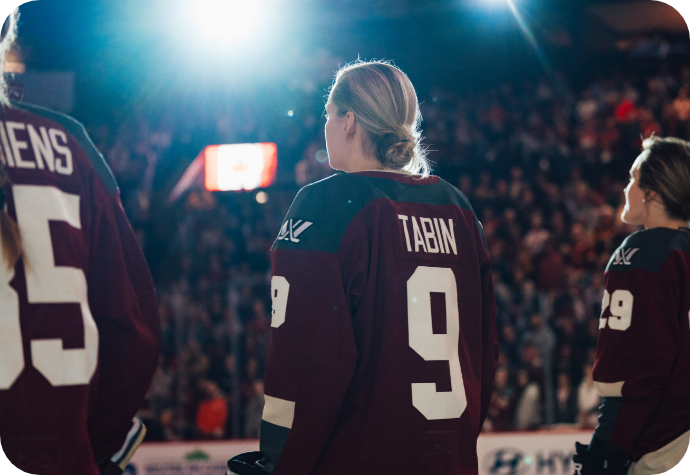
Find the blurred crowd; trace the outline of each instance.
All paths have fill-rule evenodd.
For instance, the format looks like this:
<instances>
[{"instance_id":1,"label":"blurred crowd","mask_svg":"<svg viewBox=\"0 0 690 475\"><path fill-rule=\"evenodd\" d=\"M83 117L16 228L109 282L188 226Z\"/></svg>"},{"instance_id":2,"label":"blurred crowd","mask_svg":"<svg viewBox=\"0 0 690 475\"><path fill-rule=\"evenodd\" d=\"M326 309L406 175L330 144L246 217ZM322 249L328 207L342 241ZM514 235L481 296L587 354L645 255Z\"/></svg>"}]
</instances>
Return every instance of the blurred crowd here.
<instances>
[{"instance_id":1,"label":"blurred crowd","mask_svg":"<svg viewBox=\"0 0 690 475\"><path fill-rule=\"evenodd\" d=\"M620 222L629 168L641 149L641 140L653 134L690 139L690 67L674 68L662 65L647 73L606 73L583 88L573 89L563 77L555 76L465 95L451 90L421 91L424 137L435 172L467 195L483 225L492 258L502 352L485 431L524 430L559 424L587 427L596 426L599 401L592 379L605 267L614 249L635 229ZM270 248L298 187L332 174L324 154L322 102L319 86L292 91L308 107L289 122L265 123L254 109L240 102L197 121L188 109L145 110L113 118L108 124L89 124L88 129L119 180L123 202L151 266L158 289L163 330L163 352L149 392L139 414L149 427L149 440L211 439L258 436L263 404L263 371L270 333ZM273 125L282 138L276 142L291 170L279 169L280 183L266 190L268 201L259 204L255 192L213 194L194 187L172 205L165 199L185 165L209 142L268 141Z\"/></svg>"}]
</instances>

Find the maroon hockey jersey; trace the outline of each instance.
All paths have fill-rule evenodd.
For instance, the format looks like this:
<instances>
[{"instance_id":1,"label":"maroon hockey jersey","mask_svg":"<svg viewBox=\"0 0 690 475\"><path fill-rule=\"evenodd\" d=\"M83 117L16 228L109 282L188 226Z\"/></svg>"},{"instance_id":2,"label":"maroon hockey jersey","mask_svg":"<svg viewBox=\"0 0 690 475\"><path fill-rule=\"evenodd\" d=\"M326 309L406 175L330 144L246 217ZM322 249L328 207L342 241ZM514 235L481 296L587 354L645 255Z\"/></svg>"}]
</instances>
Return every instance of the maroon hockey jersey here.
<instances>
[{"instance_id":1,"label":"maroon hockey jersey","mask_svg":"<svg viewBox=\"0 0 690 475\"><path fill-rule=\"evenodd\" d=\"M0 442L10 461L25 472L44 475L98 475L96 462L108 459L121 449L156 366L160 342L160 325L152 278L121 205L115 179L81 125L69 117L29 105L13 104L0 112L0 145L10 186L7 196L8 211L18 224L26 257L12 269L0 262Z\"/></svg>"},{"instance_id":2,"label":"maroon hockey jersey","mask_svg":"<svg viewBox=\"0 0 690 475\"><path fill-rule=\"evenodd\" d=\"M679 444L669 445L690 430L690 230L680 229L656 228L635 233L628 237L611 258L605 274L606 286L603 302L596 362L594 368L594 380L600 394L604 400L595 437L629 453L635 462L666 447L663 457L667 463L670 456L681 459L687 449L686 441L683 450L679 450Z\"/></svg>"},{"instance_id":3,"label":"maroon hockey jersey","mask_svg":"<svg viewBox=\"0 0 690 475\"><path fill-rule=\"evenodd\" d=\"M490 261L481 227L464 195L437 176L422 178L391 172L376 171L336 175L301 189L291 207L272 250L272 336L266 365L265 404L261 429L262 465L265 471L279 475L337 474L478 474L476 442L488 409L498 354L498 343Z\"/></svg>"}]
</instances>

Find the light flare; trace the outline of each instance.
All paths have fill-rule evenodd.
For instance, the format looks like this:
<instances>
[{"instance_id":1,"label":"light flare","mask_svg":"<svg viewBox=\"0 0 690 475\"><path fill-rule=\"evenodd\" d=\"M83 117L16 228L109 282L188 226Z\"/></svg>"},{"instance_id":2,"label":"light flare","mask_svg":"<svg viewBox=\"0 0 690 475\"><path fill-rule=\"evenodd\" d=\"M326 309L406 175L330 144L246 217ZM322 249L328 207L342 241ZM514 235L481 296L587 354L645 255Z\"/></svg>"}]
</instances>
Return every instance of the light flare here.
<instances>
[{"instance_id":1,"label":"light flare","mask_svg":"<svg viewBox=\"0 0 690 475\"><path fill-rule=\"evenodd\" d=\"M523 34L535 53L537 57L547 73L547 74L552 75L552 70L550 64L543 51L539 45L531 29L518 10L513 0L505 0Z\"/></svg>"}]
</instances>

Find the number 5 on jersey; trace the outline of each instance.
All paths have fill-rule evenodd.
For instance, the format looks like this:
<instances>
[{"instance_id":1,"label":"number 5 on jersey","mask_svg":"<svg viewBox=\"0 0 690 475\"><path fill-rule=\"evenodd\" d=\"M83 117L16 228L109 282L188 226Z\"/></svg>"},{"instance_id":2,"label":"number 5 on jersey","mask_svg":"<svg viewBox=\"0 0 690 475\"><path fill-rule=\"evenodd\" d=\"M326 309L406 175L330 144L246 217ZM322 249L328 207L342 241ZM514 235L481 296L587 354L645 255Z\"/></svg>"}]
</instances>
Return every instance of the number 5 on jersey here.
<instances>
[{"instance_id":1,"label":"number 5 on jersey","mask_svg":"<svg viewBox=\"0 0 690 475\"><path fill-rule=\"evenodd\" d=\"M51 303L77 303L80 307L84 331L84 349L63 349L62 339L35 339L30 341L30 353L33 366L54 386L81 385L89 383L96 369L98 354L98 331L88 304L86 278L82 269L64 266L56 266L49 225L49 221L62 221L77 229L81 229L80 196L66 193L54 187L44 186L14 185L12 189L19 228L28 264L25 268L28 304ZM20 321L18 295L10 285L14 275L14 269L8 269L4 262L0 263L0 390L9 389L25 367Z\"/></svg>"},{"instance_id":2,"label":"number 5 on jersey","mask_svg":"<svg viewBox=\"0 0 690 475\"><path fill-rule=\"evenodd\" d=\"M412 404L429 420L460 418L467 406L467 401L459 358L459 313L456 280L451 269L419 266L407 282L409 346L426 361L448 361L450 369L451 392L437 392L435 383L412 383ZM271 283L271 293L273 309L271 327L278 328L284 323L290 285L284 276L273 276ZM431 292L443 293L446 301L447 334L434 334L432 326L431 299Z\"/></svg>"}]
</instances>

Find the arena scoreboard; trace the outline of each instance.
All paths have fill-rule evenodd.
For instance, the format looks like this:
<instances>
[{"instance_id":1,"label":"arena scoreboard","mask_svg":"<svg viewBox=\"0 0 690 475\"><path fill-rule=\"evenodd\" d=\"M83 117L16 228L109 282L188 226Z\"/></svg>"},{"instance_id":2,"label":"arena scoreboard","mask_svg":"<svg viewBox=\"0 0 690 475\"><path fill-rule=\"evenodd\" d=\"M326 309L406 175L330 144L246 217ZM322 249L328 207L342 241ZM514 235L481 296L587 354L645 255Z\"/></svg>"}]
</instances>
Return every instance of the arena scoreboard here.
<instances>
[{"instance_id":1,"label":"arena scoreboard","mask_svg":"<svg viewBox=\"0 0 690 475\"><path fill-rule=\"evenodd\" d=\"M210 191L229 191L250 190L268 186L274 182L277 165L277 146L273 143L255 143L251 144L237 144L213 145L206 147L202 153L204 162L205 178L205 188Z\"/></svg>"}]
</instances>

